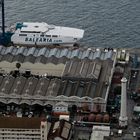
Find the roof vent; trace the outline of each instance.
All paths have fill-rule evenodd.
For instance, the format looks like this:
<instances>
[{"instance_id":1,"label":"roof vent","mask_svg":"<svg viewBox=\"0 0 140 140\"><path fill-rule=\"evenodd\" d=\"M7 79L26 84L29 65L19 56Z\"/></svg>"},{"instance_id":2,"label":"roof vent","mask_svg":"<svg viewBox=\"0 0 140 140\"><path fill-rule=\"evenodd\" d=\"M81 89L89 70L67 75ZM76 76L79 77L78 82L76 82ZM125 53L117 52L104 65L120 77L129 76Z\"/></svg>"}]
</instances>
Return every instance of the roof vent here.
<instances>
[{"instance_id":1,"label":"roof vent","mask_svg":"<svg viewBox=\"0 0 140 140\"><path fill-rule=\"evenodd\" d=\"M40 94L41 92L41 90L38 90L37 93Z\"/></svg>"},{"instance_id":2,"label":"roof vent","mask_svg":"<svg viewBox=\"0 0 140 140\"><path fill-rule=\"evenodd\" d=\"M18 81L17 83L18 85L21 84L21 81Z\"/></svg>"},{"instance_id":3,"label":"roof vent","mask_svg":"<svg viewBox=\"0 0 140 140\"><path fill-rule=\"evenodd\" d=\"M14 93L18 92L17 91L17 89L14 89Z\"/></svg>"},{"instance_id":4,"label":"roof vent","mask_svg":"<svg viewBox=\"0 0 140 140\"><path fill-rule=\"evenodd\" d=\"M43 86L44 84L44 82L41 82L40 85Z\"/></svg>"},{"instance_id":5,"label":"roof vent","mask_svg":"<svg viewBox=\"0 0 140 140\"><path fill-rule=\"evenodd\" d=\"M7 80L6 79L5 84L9 84L9 81Z\"/></svg>"},{"instance_id":6,"label":"roof vent","mask_svg":"<svg viewBox=\"0 0 140 140\"><path fill-rule=\"evenodd\" d=\"M30 87L33 83L31 82L29 82Z\"/></svg>"},{"instance_id":7,"label":"roof vent","mask_svg":"<svg viewBox=\"0 0 140 140\"><path fill-rule=\"evenodd\" d=\"M25 92L28 93L29 91L29 89L26 89Z\"/></svg>"},{"instance_id":8,"label":"roof vent","mask_svg":"<svg viewBox=\"0 0 140 140\"><path fill-rule=\"evenodd\" d=\"M1 88L3 89L0 91L4 92L5 90L5 88Z\"/></svg>"}]
</instances>

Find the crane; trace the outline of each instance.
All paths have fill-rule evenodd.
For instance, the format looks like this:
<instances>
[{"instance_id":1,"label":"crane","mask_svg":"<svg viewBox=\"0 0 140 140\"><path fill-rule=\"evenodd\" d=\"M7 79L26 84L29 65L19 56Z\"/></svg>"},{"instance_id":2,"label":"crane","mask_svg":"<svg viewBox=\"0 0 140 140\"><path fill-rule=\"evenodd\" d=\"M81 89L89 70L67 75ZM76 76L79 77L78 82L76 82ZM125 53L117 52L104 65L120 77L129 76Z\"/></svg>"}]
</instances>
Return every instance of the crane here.
<instances>
[{"instance_id":1,"label":"crane","mask_svg":"<svg viewBox=\"0 0 140 140\"><path fill-rule=\"evenodd\" d=\"M5 20L4 7L4 0L1 0L0 3L0 4L2 8L2 35L4 38L5 32Z\"/></svg>"},{"instance_id":2,"label":"crane","mask_svg":"<svg viewBox=\"0 0 140 140\"><path fill-rule=\"evenodd\" d=\"M2 27L2 34L0 31L0 45L2 45L6 46L10 44L11 40L10 38L11 34L10 32L6 32L5 34L5 19L4 6L4 0L0 0L0 4L2 12L2 24L1 29Z\"/></svg>"},{"instance_id":3,"label":"crane","mask_svg":"<svg viewBox=\"0 0 140 140\"><path fill-rule=\"evenodd\" d=\"M5 24L4 11L4 0L1 0L0 3L2 10L2 33L0 33L0 44L3 44L3 42L5 34Z\"/></svg>"}]
</instances>

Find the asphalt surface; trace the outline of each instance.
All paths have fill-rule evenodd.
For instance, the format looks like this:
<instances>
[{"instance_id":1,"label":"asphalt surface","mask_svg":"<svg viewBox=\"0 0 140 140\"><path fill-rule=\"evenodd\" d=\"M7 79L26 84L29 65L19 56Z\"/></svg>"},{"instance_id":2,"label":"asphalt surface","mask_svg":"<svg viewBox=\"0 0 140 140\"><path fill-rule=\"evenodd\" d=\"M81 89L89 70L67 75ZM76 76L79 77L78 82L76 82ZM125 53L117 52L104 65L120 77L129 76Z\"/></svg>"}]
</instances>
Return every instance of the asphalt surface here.
<instances>
[{"instance_id":1,"label":"asphalt surface","mask_svg":"<svg viewBox=\"0 0 140 140\"><path fill-rule=\"evenodd\" d=\"M127 129L123 129L123 132L122 137L118 137L118 133L117 135L118 129L114 129L113 127L112 131L114 132L114 136L110 139L113 140L123 140L125 138L126 140L126 138L131 140L135 140L135 137L133 137L133 132L137 132L135 133L138 134L140 133L139 124L138 124L133 121L132 122L133 114L133 109L135 105L139 102L138 100L136 101L130 98L130 94L134 91L134 92L137 91L140 86L140 70L137 70L137 73L135 77L134 75L135 71L134 70L131 74L131 67L129 66L125 68L124 76L128 79L127 95L127 109L128 121L128 125ZM119 118L119 113L117 115ZM139 67L138 69L140 69Z\"/></svg>"}]
</instances>

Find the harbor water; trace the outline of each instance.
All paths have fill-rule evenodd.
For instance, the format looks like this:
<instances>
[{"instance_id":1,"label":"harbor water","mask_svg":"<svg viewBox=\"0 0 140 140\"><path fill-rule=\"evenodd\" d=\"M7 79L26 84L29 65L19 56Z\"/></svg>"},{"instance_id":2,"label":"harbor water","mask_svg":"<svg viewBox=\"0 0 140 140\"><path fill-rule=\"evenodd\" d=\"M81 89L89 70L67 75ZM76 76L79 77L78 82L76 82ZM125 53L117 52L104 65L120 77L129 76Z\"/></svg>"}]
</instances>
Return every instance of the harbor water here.
<instances>
[{"instance_id":1,"label":"harbor water","mask_svg":"<svg viewBox=\"0 0 140 140\"><path fill-rule=\"evenodd\" d=\"M85 46L98 47L139 47L140 45L140 0L5 0L5 7L6 25L8 26L16 22L21 21L31 21L46 22L50 24L72 27L81 28L85 30L85 34L83 38L80 43Z\"/></svg>"}]
</instances>

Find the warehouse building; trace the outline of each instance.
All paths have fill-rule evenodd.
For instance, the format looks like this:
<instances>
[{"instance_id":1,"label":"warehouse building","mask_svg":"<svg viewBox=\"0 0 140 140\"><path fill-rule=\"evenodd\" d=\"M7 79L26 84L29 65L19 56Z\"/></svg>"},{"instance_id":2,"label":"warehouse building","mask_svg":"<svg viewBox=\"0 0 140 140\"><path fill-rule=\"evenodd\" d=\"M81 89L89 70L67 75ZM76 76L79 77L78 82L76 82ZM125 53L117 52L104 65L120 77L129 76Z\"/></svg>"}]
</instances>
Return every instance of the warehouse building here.
<instances>
[{"instance_id":1,"label":"warehouse building","mask_svg":"<svg viewBox=\"0 0 140 140\"><path fill-rule=\"evenodd\" d=\"M92 106L95 104L101 104L101 110L105 111L107 97L116 61L116 51L110 50L105 50L86 48L29 48L23 47L17 48L12 46L7 48L0 45L0 66L1 70L0 83L0 101L7 104L12 103L20 104L25 103L31 105L37 104L42 105L52 104L54 106L60 102L68 104L75 104L79 106L83 103L86 102ZM17 62L18 63L22 64L18 72L16 66ZM12 72L16 70L16 75L12 76ZM29 72L27 77L25 72Z\"/></svg>"}]
</instances>

